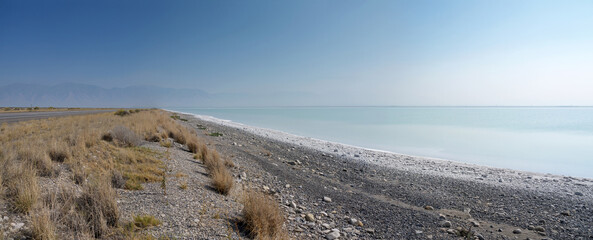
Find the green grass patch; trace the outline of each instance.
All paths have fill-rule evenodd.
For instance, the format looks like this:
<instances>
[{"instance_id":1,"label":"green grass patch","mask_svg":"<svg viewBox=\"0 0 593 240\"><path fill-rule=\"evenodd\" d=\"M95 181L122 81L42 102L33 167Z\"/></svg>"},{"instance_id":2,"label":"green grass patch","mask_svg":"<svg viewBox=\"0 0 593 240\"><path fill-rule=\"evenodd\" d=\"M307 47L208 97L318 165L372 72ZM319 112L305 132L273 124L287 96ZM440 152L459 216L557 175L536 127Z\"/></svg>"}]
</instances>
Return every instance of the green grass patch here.
<instances>
[{"instance_id":1,"label":"green grass patch","mask_svg":"<svg viewBox=\"0 0 593 240\"><path fill-rule=\"evenodd\" d=\"M223 134L222 133L214 132L212 133L210 133L209 136L218 137L223 136Z\"/></svg>"}]
</instances>

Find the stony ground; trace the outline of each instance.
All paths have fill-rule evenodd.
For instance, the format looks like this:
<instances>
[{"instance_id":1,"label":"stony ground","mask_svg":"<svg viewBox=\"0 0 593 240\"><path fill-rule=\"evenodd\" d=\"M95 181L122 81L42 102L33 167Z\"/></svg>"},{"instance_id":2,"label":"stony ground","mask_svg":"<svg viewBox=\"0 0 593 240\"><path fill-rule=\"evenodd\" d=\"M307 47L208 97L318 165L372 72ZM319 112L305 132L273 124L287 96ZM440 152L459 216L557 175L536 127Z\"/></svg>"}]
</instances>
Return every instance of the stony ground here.
<instances>
[{"instance_id":1,"label":"stony ground","mask_svg":"<svg viewBox=\"0 0 593 240\"><path fill-rule=\"evenodd\" d=\"M288 229L296 239L319 239L339 236L346 239L459 239L467 235L479 239L593 239L593 201L588 194L544 191L538 184L532 183L533 188L517 187L513 185L483 183L475 180L467 180L430 174L422 174L383 167L358 161L356 157L325 153L307 147L272 140L235 128L200 120L186 115L187 125L194 127L200 126L199 133L224 156L231 157L238 167L233 171L238 180L245 184L256 187L275 195L282 204L288 216ZM210 133L221 133L223 136L209 136ZM530 176L524 175L525 181L531 180Z\"/></svg>"}]
</instances>

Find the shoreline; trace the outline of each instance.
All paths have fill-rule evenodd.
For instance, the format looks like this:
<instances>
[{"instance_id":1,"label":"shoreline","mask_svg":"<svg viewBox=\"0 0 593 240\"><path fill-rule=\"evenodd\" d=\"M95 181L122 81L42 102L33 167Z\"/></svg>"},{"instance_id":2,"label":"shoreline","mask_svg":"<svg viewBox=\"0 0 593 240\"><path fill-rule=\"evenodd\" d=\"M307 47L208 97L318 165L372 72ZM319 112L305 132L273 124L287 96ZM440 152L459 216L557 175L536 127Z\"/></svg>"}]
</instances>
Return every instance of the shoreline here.
<instances>
[{"instance_id":1,"label":"shoreline","mask_svg":"<svg viewBox=\"0 0 593 240\"><path fill-rule=\"evenodd\" d=\"M366 148L335 142L297 135L277 130L252 126L211 116L168 110L164 110L191 116L198 119L248 132L269 139L313 149L335 157L344 157L353 161L410 172L434 176L447 177L463 180L476 181L497 186L506 186L518 189L531 189L538 184L538 190L549 192L579 192L593 198L593 179L589 178L568 176L546 173L541 173L504 168L493 167L444 159L409 155L382 150Z\"/></svg>"},{"instance_id":2,"label":"shoreline","mask_svg":"<svg viewBox=\"0 0 593 240\"><path fill-rule=\"evenodd\" d=\"M229 157L240 166L235 176L240 184L261 189L281 202L288 219L287 224L288 231L302 239L321 239L332 229L339 229L346 239L458 239L469 231L479 239L579 239L593 236L589 218L593 212L593 201L590 180L499 169L436 159L430 159L376 151L289 134L274 130L258 128L216 118L176 112L184 119L185 125L196 129L199 135L206 135L207 145L212 146L224 156ZM305 220L307 214L313 214L314 221ZM352 218L363 222L360 226L352 223Z\"/></svg>"}]
</instances>

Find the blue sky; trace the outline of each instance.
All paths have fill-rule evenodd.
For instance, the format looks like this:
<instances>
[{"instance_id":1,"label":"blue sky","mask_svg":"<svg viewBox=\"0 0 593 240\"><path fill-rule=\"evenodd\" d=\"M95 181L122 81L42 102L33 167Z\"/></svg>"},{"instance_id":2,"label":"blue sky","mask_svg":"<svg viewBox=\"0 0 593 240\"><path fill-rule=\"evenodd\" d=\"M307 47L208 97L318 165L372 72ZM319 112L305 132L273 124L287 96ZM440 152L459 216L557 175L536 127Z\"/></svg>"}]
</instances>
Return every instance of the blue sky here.
<instances>
[{"instance_id":1,"label":"blue sky","mask_svg":"<svg viewBox=\"0 0 593 240\"><path fill-rule=\"evenodd\" d=\"M260 94L284 92L308 93L302 96L318 96L320 105L593 105L593 1L297 1L19 1L1 0L0 5L0 85L11 83L56 84L66 82L86 83L108 88L144 84L166 87L201 89L213 93L237 93Z\"/></svg>"}]
</instances>

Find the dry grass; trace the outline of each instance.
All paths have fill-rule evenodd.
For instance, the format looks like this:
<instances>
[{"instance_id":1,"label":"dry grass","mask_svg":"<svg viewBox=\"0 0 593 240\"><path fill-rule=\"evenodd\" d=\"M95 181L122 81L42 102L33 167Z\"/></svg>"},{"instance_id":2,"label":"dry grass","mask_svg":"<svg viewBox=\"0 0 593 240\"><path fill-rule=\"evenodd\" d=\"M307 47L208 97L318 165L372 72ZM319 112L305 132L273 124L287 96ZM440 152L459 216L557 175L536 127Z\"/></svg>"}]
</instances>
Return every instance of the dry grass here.
<instances>
[{"instance_id":1,"label":"dry grass","mask_svg":"<svg viewBox=\"0 0 593 240\"><path fill-rule=\"evenodd\" d=\"M288 239L287 234L283 227L285 219L277 202L271 199L263 193L250 190L244 191L242 202L244 206L243 211L244 222L252 237L259 239Z\"/></svg>"},{"instance_id":2,"label":"dry grass","mask_svg":"<svg viewBox=\"0 0 593 240\"><path fill-rule=\"evenodd\" d=\"M97 180L99 181L94 181L86 185L83 189L82 195L78 200L78 208L83 214L94 236L99 238L106 235L109 231L108 227L113 227L117 226L119 219L119 212L116 201L116 194L106 180Z\"/></svg>"},{"instance_id":3,"label":"dry grass","mask_svg":"<svg viewBox=\"0 0 593 240\"><path fill-rule=\"evenodd\" d=\"M142 183L160 181L165 173L162 153L138 146L142 144L143 140L165 143L169 147L173 147L170 137L176 142L189 145L188 149L203 158L205 156L223 166L216 151L210 151L197 137L196 133L170 118L168 113L158 110L136 111L123 117L109 113L75 116L20 122L8 125L4 124L0 126L0 177L0 192L15 212L23 214L24 218L35 224L31 230L32 236L52 238L52 227L60 234L69 230L68 236L74 235L78 239L91 236L98 237L108 237L119 220L115 191L112 187L123 187L127 189L142 189ZM45 192L42 197L38 181L39 177L54 177L60 174L59 169L64 169L81 191L66 190ZM227 173L232 185L232 178L225 168L214 175L223 176ZM42 184L55 184L56 180L46 181ZM54 238L65 238L61 235Z\"/></svg>"},{"instance_id":4,"label":"dry grass","mask_svg":"<svg viewBox=\"0 0 593 240\"><path fill-rule=\"evenodd\" d=\"M57 239L56 234L56 228L53 222L50 217L50 210L45 207L39 211L36 215L32 216L31 223L31 238L38 240L53 240Z\"/></svg>"},{"instance_id":5,"label":"dry grass","mask_svg":"<svg viewBox=\"0 0 593 240\"><path fill-rule=\"evenodd\" d=\"M131 224L136 228L144 229L147 228L160 225L161 223L158 219L153 216L149 215L139 215L133 217L133 221Z\"/></svg>"},{"instance_id":6,"label":"dry grass","mask_svg":"<svg viewBox=\"0 0 593 240\"><path fill-rule=\"evenodd\" d=\"M226 167L222 164L218 164L215 168L210 171L211 178L213 187L220 193L225 195L228 194L233 186L234 181L230 173Z\"/></svg>"},{"instance_id":7,"label":"dry grass","mask_svg":"<svg viewBox=\"0 0 593 240\"><path fill-rule=\"evenodd\" d=\"M22 213L26 213L30 212L38 201L40 196L40 191L35 171L28 163L11 161L4 164L3 175L4 182L3 183L6 188L6 195L7 199L11 204L13 209L17 212Z\"/></svg>"}]
</instances>

